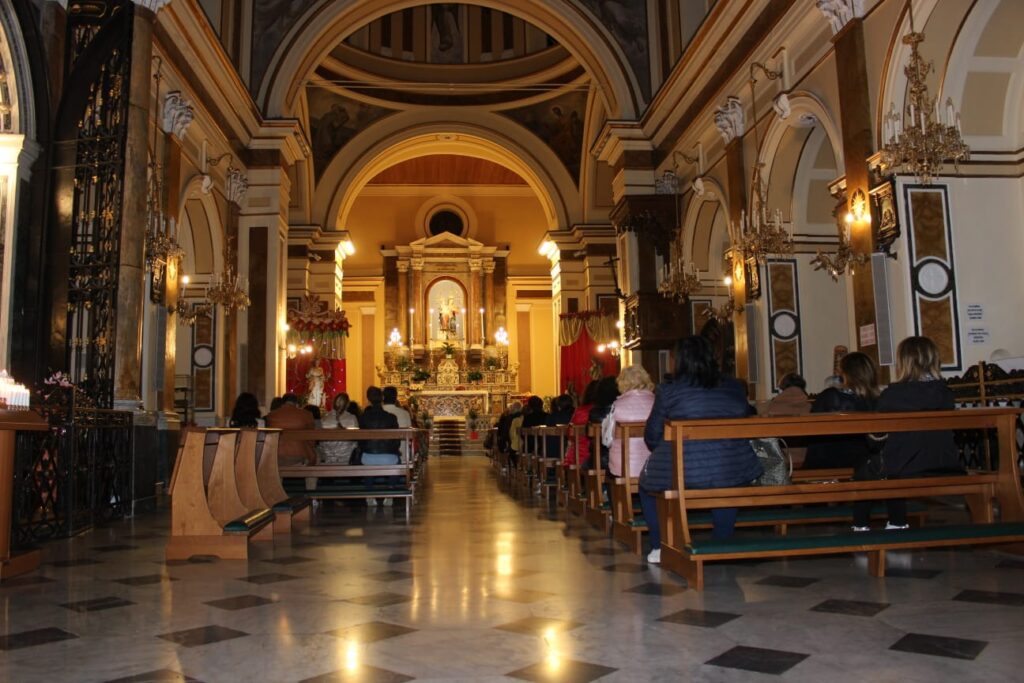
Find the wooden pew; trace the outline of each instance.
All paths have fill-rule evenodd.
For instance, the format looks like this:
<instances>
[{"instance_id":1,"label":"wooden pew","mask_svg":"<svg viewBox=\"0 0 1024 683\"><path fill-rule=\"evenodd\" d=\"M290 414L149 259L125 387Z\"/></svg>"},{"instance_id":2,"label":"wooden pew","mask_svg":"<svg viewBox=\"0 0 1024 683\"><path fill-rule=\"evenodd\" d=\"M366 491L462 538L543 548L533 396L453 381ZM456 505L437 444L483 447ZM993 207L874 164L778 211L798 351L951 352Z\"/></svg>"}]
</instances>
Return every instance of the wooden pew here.
<instances>
[{"instance_id":1,"label":"wooden pew","mask_svg":"<svg viewBox=\"0 0 1024 683\"><path fill-rule=\"evenodd\" d=\"M235 456L238 445L238 430L228 429L190 430L186 432L175 464L170 487L171 498L171 535L164 554L168 560L185 560L196 555L211 555L226 559L247 559L249 539L273 540L273 512L266 508L253 508L244 504L240 498L235 477Z\"/></svg>"},{"instance_id":2,"label":"wooden pew","mask_svg":"<svg viewBox=\"0 0 1024 683\"><path fill-rule=\"evenodd\" d=\"M585 476L584 480L585 500L584 517L590 525L607 533L611 530L610 504L605 503L604 485L608 475L601 465L601 450L602 446L601 423L587 425L587 432L590 439L591 449L591 469L584 470Z\"/></svg>"},{"instance_id":3,"label":"wooden pew","mask_svg":"<svg viewBox=\"0 0 1024 683\"><path fill-rule=\"evenodd\" d=\"M235 464L235 473L239 495L243 503L253 509L270 508L274 513L274 534L291 534L293 522L308 523L310 518L310 500L305 498L290 498L282 487L278 469L278 446L280 434L280 429L242 429L239 434L239 446Z\"/></svg>"},{"instance_id":4,"label":"wooden pew","mask_svg":"<svg viewBox=\"0 0 1024 683\"><path fill-rule=\"evenodd\" d=\"M542 496L546 501L550 501L550 495L553 490L557 492L558 484L557 471L561 469L561 465L564 457L569 430L569 425L555 425L535 428L539 446L539 454L535 461L535 476L538 482ZM558 445L554 452L548 452L548 438L558 438Z\"/></svg>"},{"instance_id":5,"label":"wooden pew","mask_svg":"<svg viewBox=\"0 0 1024 683\"><path fill-rule=\"evenodd\" d=\"M410 519L411 507L425 458L423 453L413 453L411 442L422 430L414 428L368 430L364 429L336 429L298 430L282 432L282 438L307 441L320 441L405 440L409 445L396 465L332 465L328 464L279 466L279 473L282 478L331 478L364 479L368 477L402 477L405 483L394 488L372 489L362 484L325 486L319 483L315 490L295 491L299 495L313 499L387 498L404 500L406 520Z\"/></svg>"},{"instance_id":6,"label":"wooden pew","mask_svg":"<svg viewBox=\"0 0 1024 683\"><path fill-rule=\"evenodd\" d=\"M580 446L582 439L586 432L587 425L570 425L576 458L576 464L565 465L565 477L567 489L565 499L567 509L573 514L578 516L582 514L585 506L585 493L583 481L584 466L580 464Z\"/></svg>"},{"instance_id":7,"label":"wooden pew","mask_svg":"<svg viewBox=\"0 0 1024 683\"><path fill-rule=\"evenodd\" d=\"M638 493L639 472L635 473L631 471L629 460L630 438L643 437L646 422L616 423L622 445L621 452L621 476L610 479L611 497L611 523L613 538L628 547L636 554L642 554L642 537L649 527L643 517L636 514L637 510L634 506L634 495Z\"/></svg>"},{"instance_id":8,"label":"wooden pew","mask_svg":"<svg viewBox=\"0 0 1024 683\"><path fill-rule=\"evenodd\" d=\"M1024 537L1024 501L1017 458L1015 423L1019 409L983 409L910 413L825 414L795 417L670 421L665 424L665 438L674 444L673 470L676 489L664 492L658 501L662 541L661 564L686 578L691 588L703 590L703 567L706 562L737 559L867 552L872 576L885 576L885 551L895 549L1020 542ZM843 481L772 486L696 490L684 488L684 452L687 441L707 439L809 436L940 430L950 429L995 429L998 438L999 464L996 472L872 481ZM897 531L843 532L821 536L773 536L722 541L693 539L690 518L693 511L729 507L771 507L899 498L920 498L952 495L965 497L973 524L927 527ZM1000 522L994 522L993 499L999 502Z\"/></svg>"}]
</instances>

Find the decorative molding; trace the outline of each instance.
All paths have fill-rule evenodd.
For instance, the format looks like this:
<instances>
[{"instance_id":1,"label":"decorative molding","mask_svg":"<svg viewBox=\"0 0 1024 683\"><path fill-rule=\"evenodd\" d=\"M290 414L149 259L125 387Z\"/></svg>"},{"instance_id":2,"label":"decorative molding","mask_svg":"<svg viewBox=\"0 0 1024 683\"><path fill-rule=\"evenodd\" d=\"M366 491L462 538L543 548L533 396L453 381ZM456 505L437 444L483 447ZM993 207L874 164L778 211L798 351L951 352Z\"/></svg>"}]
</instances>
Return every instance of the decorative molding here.
<instances>
[{"instance_id":1,"label":"decorative molding","mask_svg":"<svg viewBox=\"0 0 1024 683\"><path fill-rule=\"evenodd\" d=\"M171 0L131 0L134 4L147 9L155 13L159 12L163 8L171 2Z\"/></svg>"},{"instance_id":2,"label":"decorative molding","mask_svg":"<svg viewBox=\"0 0 1024 683\"><path fill-rule=\"evenodd\" d=\"M787 120L791 114L792 110L787 93L780 93L777 97L773 99L772 104L773 109L777 116L782 120Z\"/></svg>"},{"instance_id":3,"label":"decorative molding","mask_svg":"<svg viewBox=\"0 0 1024 683\"><path fill-rule=\"evenodd\" d=\"M816 6L830 23L834 35L838 34L849 22L856 18L862 18L864 14L864 0L816 0Z\"/></svg>"},{"instance_id":4,"label":"decorative molding","mask_svg":"<svg viewBox=\"0 0 1024 683\"><path fill-rule=\"evenodd\" d=\"M726 145L736 138L743 135L745 130L745 116L740 98L736 96L729 96L725 104L714 111L714 122Z\"/></svg>"},{"instance_id":5,"label":"decorative molding","mask_svg":"<svg viewBox=\"0 0 1024 683\"><path fill-rule=\"evenodd\" d=\"M249 186L248 178L241 170L229 166L227 180L227 197L229 201L241 207Z\"/></svg>"},{"instance_id":6,"label":"decorative molding","mask_svg":"<svg viewBox=\"0 0 1024 683\"><path fill-rule=\"evenodd\" d=\"M165 96L162 115L162 130L166 133L172 134L180 140L184 140L188 127L194 119L195 112L191 103L183 97L180 91L172 91Z\"/></svg>"}]
</instances>

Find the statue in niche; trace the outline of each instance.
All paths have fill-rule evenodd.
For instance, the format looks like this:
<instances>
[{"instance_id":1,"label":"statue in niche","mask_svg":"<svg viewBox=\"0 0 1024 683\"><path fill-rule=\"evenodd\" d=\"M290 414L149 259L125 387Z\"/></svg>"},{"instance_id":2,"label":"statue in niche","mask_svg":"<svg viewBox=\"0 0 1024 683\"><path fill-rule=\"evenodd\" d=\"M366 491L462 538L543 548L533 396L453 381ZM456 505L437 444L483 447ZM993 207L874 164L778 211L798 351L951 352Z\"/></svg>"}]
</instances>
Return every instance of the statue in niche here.
<instances>
[{"instance_id":1,"label":"statue in niche","mask_svg":"<svg viewBox=\"0 0 1024 683\"><path fill-rule=\"evenodd\" d=\"M444 340L449 340L457 338L457 333L458 321L457 323L458 310L455 304L454 297L449 296L441 306L439 310L439 331Z\"/></svg>"},{"instance_id":2,"label":"statue in niche","mask_svg":"<svg viewBox=\"0 0 1024 683\"><path fill-rule=\"evenodd\" d=\"M307 404L316 406L323 409L325 401L325 384L330 375L324 370L319 354L314 359L306 374L307 386Z\"/></svg>"}]
</instances>

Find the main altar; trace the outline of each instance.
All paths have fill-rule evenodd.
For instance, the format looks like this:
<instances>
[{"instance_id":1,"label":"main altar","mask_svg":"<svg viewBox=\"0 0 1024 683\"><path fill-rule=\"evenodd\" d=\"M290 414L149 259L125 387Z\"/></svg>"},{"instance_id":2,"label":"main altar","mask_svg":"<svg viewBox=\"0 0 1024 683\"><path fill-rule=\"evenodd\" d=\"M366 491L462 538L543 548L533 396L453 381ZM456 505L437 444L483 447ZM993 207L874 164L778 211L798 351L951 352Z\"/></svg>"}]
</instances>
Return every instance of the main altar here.
<instances>
[{"instance_id":1,"label":"main altar","mask_svg":"<svg viewBox=\"0 0 1024 683\"><path fill-rule=\"evenodd\" d=\"M518 367L508 361L508 334L506 330L506 295L507 251L460 235L445 232L381 251L385 264L385 320L389 334L383 365L376 368L381 385L399 387L400 396L413 402L417 410L441 418L485 417L500 414L517 391Z\"/></svg>"}]
</instances>

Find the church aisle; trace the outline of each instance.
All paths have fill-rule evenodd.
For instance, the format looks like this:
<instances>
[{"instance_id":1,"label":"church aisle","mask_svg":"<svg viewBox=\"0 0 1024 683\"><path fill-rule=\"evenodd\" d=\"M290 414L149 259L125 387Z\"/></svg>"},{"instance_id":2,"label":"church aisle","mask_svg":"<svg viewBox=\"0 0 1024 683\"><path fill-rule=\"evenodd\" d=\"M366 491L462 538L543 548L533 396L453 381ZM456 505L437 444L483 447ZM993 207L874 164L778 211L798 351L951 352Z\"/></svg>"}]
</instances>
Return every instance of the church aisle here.
<instances>
[{"instance_id":1,"label":"church aisle","mask_svg":"<svg viewBox=\"0 0 1024 683\"><path fill-rule=\"evenodd\" d=\"M642 562L578 520L520 504L498 490L486 459L466 457L432 460L424 496L409 527L400 522L402 508L325 508L309 531L258 549L250 562L163 562L166 515L126 522L48 547L42 572L0 584L0 681L407 681L555 680L559 681L756 680L769 673L793 681L924 680L1014 680L1022 663L1018 640L1024 625L1024 594L1018 593L1024 562L985 551L892 553L888 579L872 580L860 560L852 557L723 565L710 568L706 592L687 591L683 580Z\"/></svg>"}]
</instances>

